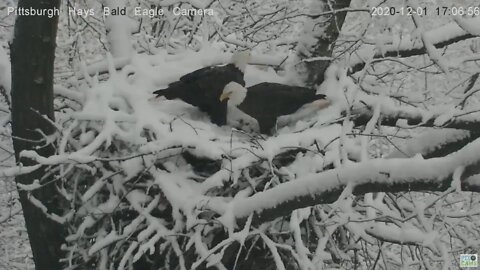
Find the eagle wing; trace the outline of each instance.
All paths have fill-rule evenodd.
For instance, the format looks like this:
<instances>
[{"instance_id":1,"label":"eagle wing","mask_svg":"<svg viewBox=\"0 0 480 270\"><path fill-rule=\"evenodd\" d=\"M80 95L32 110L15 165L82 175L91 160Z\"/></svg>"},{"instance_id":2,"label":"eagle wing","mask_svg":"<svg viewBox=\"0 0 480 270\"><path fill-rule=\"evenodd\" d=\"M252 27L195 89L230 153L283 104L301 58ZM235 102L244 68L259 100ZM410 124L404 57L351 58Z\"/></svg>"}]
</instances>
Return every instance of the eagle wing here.
<instances>
[{"instance_id":1,"label":"eagle wing","mask_svg":"<svg viewBox=\"0 0 480 270\"><path fill-rule=\"evenodd\" d=\"M238 107L242 111L256 119L258 121L261 133L269 134L274 126L279 116L291 114L295 112L302 106L315 100L315 90L303 87L292 86L275 83L264 82L250 87L249 86L246 98Z\"/></svg>"},{"instance_id":2,"label":"eagle wing","mask_svg":"<svg viewBox=\"0 0 480 270\"><path fill-rule=\"evenodd\" d=\"M190 83L200 79L206 76L210 76L209 74L213 71L215 70L216 66L209 66L207 67L206 67L199 69L187 74L180 77L179 81L185 83Z\"/></svg>"},{"instance_id":3,"label":"eagle wing","mask_svg":"<svg viewBox=\"0 0 480 270\"><path fill-rule=\"evenodd\" d=\"M213 123L220 125L226 124L227 105L227 101L221 102L219 99L226 85L233 81L245 85L243 78L243 72L231 64L223 66L204 67L183 76L177 81L169 84L169 88L155 91L153 94L162 95L169 99L178 98L185 102L197 107L202 111L208 113Z\"/></svg>"}]
</instances>

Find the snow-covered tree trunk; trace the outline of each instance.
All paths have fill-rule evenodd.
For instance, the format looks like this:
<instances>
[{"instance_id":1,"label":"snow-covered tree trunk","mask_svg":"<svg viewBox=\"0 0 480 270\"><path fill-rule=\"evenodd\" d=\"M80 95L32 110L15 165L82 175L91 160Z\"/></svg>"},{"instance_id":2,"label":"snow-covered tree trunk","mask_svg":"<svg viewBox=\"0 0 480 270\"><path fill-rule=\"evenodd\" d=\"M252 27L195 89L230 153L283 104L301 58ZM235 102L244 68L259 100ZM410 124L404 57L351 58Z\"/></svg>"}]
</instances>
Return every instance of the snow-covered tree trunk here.
<instances>
[{"instance_id":1,"label":"snow-covered tree trunk","mask_svg":"<svg viewBox=\"0 0 480 270\"><path fill-rule=\"evenodd\" d=\"M336 11L350 7L350 0L312 0L310 11L312 15L306 20L301 38L298 43L297 50L297 56L303 64L297 66L297 71L303 79L306 85L312 86L322 84L324 77L324 73L329 65L335 43L345 19L347 12L343 11L337 13Z\"/></svg>"},{"instance_id":2,"label":"snow-covered tree trunk","mask_svg":"<svg viewBox=\"0 0 480 270\"><path fill-rule=\"evenodd\" d=\"M54 154L54 147L48 136L55 132L52 122L54 118L53 95L53 73L56 39L58 17L48 18L48 16L18 16L15 25L13 42L11 46L12 76L12 119L13 141L16 161L24 166L32 165L37 163L21 156L22 150L34 150L44 157ZM44 166L28 174L21 175L16 178L17 184L31 184L37 180L44 186L31 193L20 189L18 190L22 206L29 238L33 253L36 269L49 270L61 269L59 260L62 256L60 247L63 242L63 229L61 225L47 217L41 208L37 207L39 202L48 208L49 213L59 213L60 209L59 198L52 175L47 173ZM60 8L60 0L19 0L18 8L47 9L51 10Z\"/></svg>"}]
</instances>

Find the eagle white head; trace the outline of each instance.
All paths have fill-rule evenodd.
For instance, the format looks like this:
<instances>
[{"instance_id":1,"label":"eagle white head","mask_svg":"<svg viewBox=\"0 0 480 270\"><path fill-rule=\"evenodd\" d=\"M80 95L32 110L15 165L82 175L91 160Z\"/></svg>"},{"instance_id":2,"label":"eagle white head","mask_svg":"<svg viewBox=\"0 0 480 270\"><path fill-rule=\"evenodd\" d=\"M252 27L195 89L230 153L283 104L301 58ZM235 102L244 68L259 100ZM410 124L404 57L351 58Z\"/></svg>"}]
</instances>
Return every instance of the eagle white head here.
<instances>
[{"instance_id":1,"label":"eagle white head","mask_svg":"<svg viewBox=\"0 0 480 270\"><path fill-rule=\"evenodd\" d=\"M223 91L219 99L221 101L228 100L229 104L236 106L240 105L244 100L247 94L247 89L238 83L234 82L230 82L225 86Z\"/></svg>"},{"instance_id":2,"label":"eagle white head","mask_svg":"<svg viewBox=\"0 0 480 270\"><path fill-rule=\"evenodd\" d=\"M232 63L240 70L244 73L247 65L250 60L251 56L251 54L249 50L245 51L240 51L236 52L232 55L231 62Z\"/></svg>"}]
</instances>

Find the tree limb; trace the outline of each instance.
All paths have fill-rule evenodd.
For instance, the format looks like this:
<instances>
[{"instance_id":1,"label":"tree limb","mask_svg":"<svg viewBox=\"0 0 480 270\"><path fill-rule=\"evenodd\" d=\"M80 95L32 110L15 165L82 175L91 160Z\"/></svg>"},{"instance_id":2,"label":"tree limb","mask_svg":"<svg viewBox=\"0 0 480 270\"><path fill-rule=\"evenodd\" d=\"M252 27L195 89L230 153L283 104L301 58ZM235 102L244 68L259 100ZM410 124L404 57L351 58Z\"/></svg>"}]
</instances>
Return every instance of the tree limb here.
<instances>
[{"instance_id":1,"label":"tree limb","mask_svg":"<svg viewBox=\"0 0 480 270\"><path fill-rule=\"evenodd\" d=\"M446 157L429 159L425 160L420 158L396 159L376 159L365 162L346 165L345 167L330 170L284 183L266 191L257 193L247 198L238 199L233 202L233 214L238 223L243 223L246 218L253 214L254 224L259 224L287 214L296 209L322 204L328 204L337 201L340 195L349 187L351 194L358 195L373 192L443 191L451 186L452 176L455 170L462 166L466 166L462 179L476 174L480 165L480 140L477 139L459 151ZM467 191L480 192L480 181L473 179L462 182L462 190Z\"/></svg>"},{"instance_id":2,"label":"tree limb","mask_svg":"<svg viewBox=\"0 0 480 270\"><path fill-rule=\"evenodd\" d=\"M435 48L442 48L455 43L477 37L473 34L467 32L455 23L453 22L428 31L425 34L433 44ZM410 57L425 54L427 51L421 42L416 42L414 40L401 45L392 44L384 46L384 50L375 52L374 59L386 57ZM351 63L351 73L355 73L363 69L366 61L357 55L357 59L354 59ZM479 16L468 20L474 20L474 22L480 22ZM448 35L442 34L437 33L448 33Z\"/></svg>"}]
</instances>

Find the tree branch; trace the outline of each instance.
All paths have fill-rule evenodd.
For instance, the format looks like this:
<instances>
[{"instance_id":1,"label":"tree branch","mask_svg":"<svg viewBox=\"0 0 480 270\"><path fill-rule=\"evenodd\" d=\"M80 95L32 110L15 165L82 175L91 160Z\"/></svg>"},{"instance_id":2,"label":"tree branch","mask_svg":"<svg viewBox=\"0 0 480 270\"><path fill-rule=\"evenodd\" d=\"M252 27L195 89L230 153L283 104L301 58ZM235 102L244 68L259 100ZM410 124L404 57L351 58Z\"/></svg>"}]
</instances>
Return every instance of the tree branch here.
<instances>
[{"instance_id":1,"label":"tree branch","mask_svg":"<svg viewBox=\"0 0 480 270\"><path fill-rule=\"evenodd\" d=\"M435 48L442 48L458 42L477 37L473 34L467 32L455 23L453 22L428 31L423 35L427 36L429 41L433 44ZM410 57L425 54L427 51L421 42L416 42L413 40L409 42L402 42L402 44L391 44L384 46L384 50L376 52L373 58L376 59L386 57ZM363 69L365 65L365 60L360 57L361 53L357 53L357 58L351 62L351 73L355 73ZM480 23L480 17L469 19L469 23Z\"/></svg>"},{"instance_id":2,"label":"tree branch","mask_svg":"<svg viewBox=\"0 0 480 270\"><path fill-rule=\"evenodd\" d=\"M466 166L462 180L477 173L480 162L480 140L477 139L459 151L446 157L425 160L420 158L396 159L377 159L366 162L351 164L341 168L331 170L294 180L277 186L266 191L257 193L250 197L237 199L233 202L233 213L238 223L243 223L247 217L253 214L254 224L259 224L287 214L296 209L322 204L328 204L337 201L340 195L348 188L352 194L357 195L373 192L441 191L451 187L452 176L455 170L462 166ZM467 191L480 192L480 181L473 179L462 182L462 190Z\"/></svg>"},{"instance_id":3,"label":"tree branch","mask_svg":"<svg viewBox=\"0 0 480 270\"><path fill-rule=\"evenodd\" d=\"M435 120L442 115L431 115L428 119L424 119L426 112L419 110L404 110L400 108L389 108L389 111L382 111L381 124L387 126L397 126L398 120L405 120L408 126L429 127L447 128L467 130L472 131L476 131L480 130L480 121L477 117L473 117L469 114L454 116L448 121L440 125L436 125ZM366 125L373 115L373 110L366 108L356 111L357 114L352 119L356 127Z\"/></svg>"}]
</instances>

